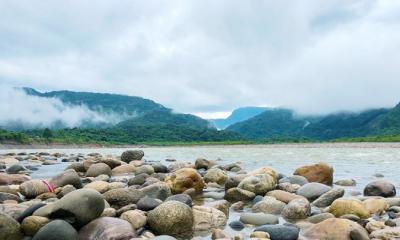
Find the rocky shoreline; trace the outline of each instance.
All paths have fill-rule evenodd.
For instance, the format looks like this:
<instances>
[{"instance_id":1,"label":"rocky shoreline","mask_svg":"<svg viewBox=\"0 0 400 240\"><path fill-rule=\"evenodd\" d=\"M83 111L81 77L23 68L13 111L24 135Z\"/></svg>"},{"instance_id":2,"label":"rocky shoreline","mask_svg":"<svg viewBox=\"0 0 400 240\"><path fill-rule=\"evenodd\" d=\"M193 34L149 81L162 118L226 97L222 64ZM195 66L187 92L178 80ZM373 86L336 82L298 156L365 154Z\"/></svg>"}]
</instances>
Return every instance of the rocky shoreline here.
<instances>
[{"instance_id":1,"label":"rocky shoreline","mask_svg":"<svg viewBox=\"0 0 400 240\"><path fill-rule=\"evenodd\" d=\"M107 239L164 239L250 239L293 240L299 239L328 240L400 239L400 198L396 197L395 185L382 180L373 181L366 185L362 194L346 189L357 184L353 179L333 179L333 168L324 163L300 166L288 177L267 166L251 171L242 168L239 162L220 166L217 161L198 159L194 162L182 162L167 158L167 164L145 160L143 150L127 150L120 156L103 156L98 153L71 155L44 152L32 153L13 153L0 155L0 239L10 240L27 239L40 240ZM32 179L29 175L43 165L51 165L66 162L70 165L62 172L49 179Z\"/></svg>"}]
</instances>

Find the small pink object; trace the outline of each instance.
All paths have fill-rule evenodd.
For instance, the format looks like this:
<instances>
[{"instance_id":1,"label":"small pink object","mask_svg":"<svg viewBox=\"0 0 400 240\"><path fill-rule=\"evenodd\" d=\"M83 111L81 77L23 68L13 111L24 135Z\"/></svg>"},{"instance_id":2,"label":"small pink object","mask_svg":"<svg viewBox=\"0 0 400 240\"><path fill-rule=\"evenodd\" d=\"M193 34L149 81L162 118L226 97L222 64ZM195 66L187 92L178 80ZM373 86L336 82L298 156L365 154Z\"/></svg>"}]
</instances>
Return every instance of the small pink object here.
<instances>
[{"instance_id":1,"label":"small pink object","mask_svg":"<svg viewBox=\"0 0 400 240\"><path fill-rule=\"evenodd\" d=\"M50 183L46 180L42 180L42 181L47 187L49 192L54 192L54 188L51 183Z\"/></svg>"}]
</instances>

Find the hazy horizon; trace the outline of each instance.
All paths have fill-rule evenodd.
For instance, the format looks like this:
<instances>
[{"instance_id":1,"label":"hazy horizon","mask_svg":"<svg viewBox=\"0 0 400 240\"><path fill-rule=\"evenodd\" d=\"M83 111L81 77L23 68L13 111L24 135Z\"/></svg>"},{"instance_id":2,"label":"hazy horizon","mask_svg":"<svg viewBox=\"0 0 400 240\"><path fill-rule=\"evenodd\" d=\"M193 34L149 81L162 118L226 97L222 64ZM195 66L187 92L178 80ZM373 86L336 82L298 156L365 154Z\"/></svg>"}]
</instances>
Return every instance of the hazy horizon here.
<instances>
[{"instance_id":1,"label":"hazy horizon","mask_svg":"<svg viewBox=\"0 0 400 240\"><path fill-rule=\"evenodd\" d=\"M226 117L233 109L244 106L288 107L304 114L323 114L341 111L359 111L370 108L392 107L400 101L400 82L397 78L400 74L398 66L400 45L399 19L400 2L379 0L291 1L254 1L249 2L233 1L122 1L117 4L106 1L82 1L57 3L52 1L6 1L0 2L3 12L0 16L0 86L15 87L30 87L44 91L63 90L116 93L147 98L180 112L196 114L205 118L215 118Z\"/></svg>"}]
</instances>

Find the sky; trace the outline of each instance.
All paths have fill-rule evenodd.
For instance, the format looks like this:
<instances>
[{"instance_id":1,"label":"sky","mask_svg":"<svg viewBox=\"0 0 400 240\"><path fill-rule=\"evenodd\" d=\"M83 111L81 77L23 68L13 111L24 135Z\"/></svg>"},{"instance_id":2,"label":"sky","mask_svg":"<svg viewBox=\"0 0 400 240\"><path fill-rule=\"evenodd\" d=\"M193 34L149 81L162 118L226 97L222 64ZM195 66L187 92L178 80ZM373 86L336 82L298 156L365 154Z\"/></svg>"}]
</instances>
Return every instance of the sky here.
<instances>
[{"instance_id":1,"label":"sky","mask_svg":"<svg viewBox=\"0 0 400 240\"><path fill-rule=\"evenodd\" d=\"M209 118L225 116L236 107L247 106L290 107L301 113L316 114L340 111L357 111L374 107L390 107L400 102L400 0L332 0L328 1L312 0L254 0L246 1L226 0L178 1L172 0L158 1L120 0L114 1L98 0L94 1L2 0L0 4L0 84L3 88L25 86L47 91L64 89L82 91L117 93L145 97L156 101L179 112L192 113Z\"/></svg>"}]
</instances>

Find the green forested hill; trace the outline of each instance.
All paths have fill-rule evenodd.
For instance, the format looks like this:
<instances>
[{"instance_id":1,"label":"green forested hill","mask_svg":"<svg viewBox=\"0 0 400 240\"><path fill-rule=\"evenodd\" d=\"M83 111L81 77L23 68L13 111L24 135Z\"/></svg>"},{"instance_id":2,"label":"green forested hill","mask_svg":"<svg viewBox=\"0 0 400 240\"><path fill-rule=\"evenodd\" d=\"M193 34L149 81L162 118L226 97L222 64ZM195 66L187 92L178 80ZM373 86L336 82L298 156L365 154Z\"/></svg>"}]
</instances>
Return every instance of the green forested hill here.
<instances>
[{"instance_id":1,"label":"green forested hill","mask_svg":"<svg viewBox=\"0 0 400 240\"><path fill-rule=\"evenodd\" d=\"M374 109L365 111L358 113L346 113L346 112L321 116L298 116L293 111L284 109L276 109L273 111L269 110L246 121L231 125L227 130L236 132L250 139L265 140L265 139L294 137L315 140L329 140L341 138L353 138L369 136L388 135L396 135L400 134L400 105L390 109Z\"/></svg>"}]
</instances>

